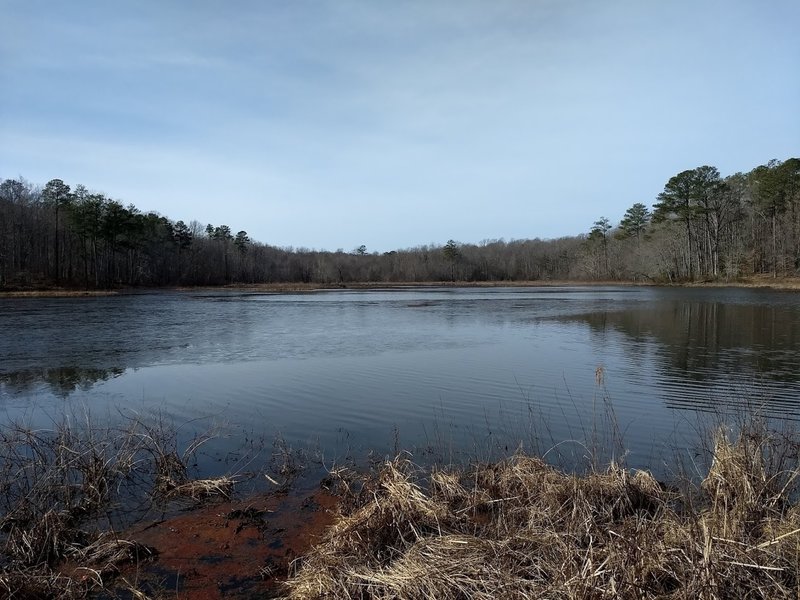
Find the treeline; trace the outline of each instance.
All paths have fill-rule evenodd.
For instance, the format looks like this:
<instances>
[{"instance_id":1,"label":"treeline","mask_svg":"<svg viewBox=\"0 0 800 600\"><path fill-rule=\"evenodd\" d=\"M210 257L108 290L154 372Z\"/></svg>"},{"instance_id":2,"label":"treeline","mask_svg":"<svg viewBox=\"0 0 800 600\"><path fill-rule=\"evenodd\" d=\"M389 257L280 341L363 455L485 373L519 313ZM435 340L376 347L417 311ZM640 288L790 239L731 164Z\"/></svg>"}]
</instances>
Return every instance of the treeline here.
<instances>
[{"instance_id":1,"label":"treeline","mask_svg":"<svg viewBox=\"0 0 800 600\"><path fill-rule=\"evenodd\" d=\"M800 269L800 159L792 158L782 162L775 159L748 172L722 177L716 167L704 166L682 172L670 178L651 209L640 203L632 205L615 229L604 216L595 222L587 239L590 262L584 266L584 272L591 276L604 275L610 279L644 277L669 280L730 279L742 276L767 273L777 276L794 276Z\"/></svg>"},{"instance_id":2,"label":"treeline","mask_svg":"<svg viewBox=\"0 0 800 600\"><path fill-rule=\"evenodd\" d=\"M6 289L55 286L90 288L296 282L345 285L354 282L497 281L591 279L675 281L737 277L761 273L785 276L797 274L800 269L800 159L792 158L782 162L773 160L748 172L722 177L715 167L703 166L672 176L651 207L636 202L616 225L602 216L586 234L550 240L486 240L476 245L449 240L445 245L429 245L377 254L361 245L351 252L280 248L253 241L244 230L234 233L230 226L175 221L153 212L147 213L79 185L73 188L57 178L40 187L23 180L5 179L0 185L0 286Z\"/></svg>"}]
</instances>

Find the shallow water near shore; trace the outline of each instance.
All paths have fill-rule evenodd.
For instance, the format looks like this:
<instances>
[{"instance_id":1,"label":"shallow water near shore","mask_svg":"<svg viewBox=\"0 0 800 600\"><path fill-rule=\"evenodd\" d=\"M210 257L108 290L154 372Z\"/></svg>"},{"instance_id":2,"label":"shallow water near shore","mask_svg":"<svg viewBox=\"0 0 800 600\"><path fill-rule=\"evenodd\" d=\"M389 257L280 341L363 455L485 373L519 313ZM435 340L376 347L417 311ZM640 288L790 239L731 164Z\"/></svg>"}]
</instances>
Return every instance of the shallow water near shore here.
<instances>
[{"instance_id":1,"label":"shallow water near shore","mask_svg":"<svg viewBox=\"0 0 800 600\"><path fill-rule=\"evenodd\" d=\"M87 412L110 419L157 413L176 424L184 439L211 428L218 437L199 458L206 474L246 468L243 447L263 447L269 457L271 440L278 434L290 445L315 448L324 465L372 451L385 455L406 447L440 461L510 452L521 442L531 451L562 450L582 455L594 429L608 423L611 411L628 452L627 464L658 470L669 452L691 442L699 415L740 410L746 404L776 418L795 420L800 416L800 296L794 293L747 289L674 289L669 288L597 287L325 291L295 294L265 294L236 291L166 292L87 298L0 298L0 418L44 426L66 412L78 418Z\"/></svg>"}]
</instances>

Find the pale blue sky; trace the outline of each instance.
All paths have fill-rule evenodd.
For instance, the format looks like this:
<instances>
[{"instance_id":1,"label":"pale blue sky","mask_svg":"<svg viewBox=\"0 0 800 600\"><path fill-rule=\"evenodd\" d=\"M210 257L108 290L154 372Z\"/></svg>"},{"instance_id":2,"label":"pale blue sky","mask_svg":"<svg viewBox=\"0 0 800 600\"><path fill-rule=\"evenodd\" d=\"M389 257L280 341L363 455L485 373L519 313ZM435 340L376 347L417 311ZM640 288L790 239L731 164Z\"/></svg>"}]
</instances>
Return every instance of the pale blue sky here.
<instances>
[{"instance_id":1,"label":"pale blue sky","mask_svg":"<svg viewBox=\"0 0 800 600\"><path fill-rule=\"evenodd\" d=\"M633 202L651 204L669 178L681 170L711 163L725 174L747 170L770 159L800 156L800 3L796 0L626 0L214 1L0 0L0 178L23 176L41 185L55 176L171 217L246 229L254 239L276 245L349 250L361 244L379 251L453 239L471 243L490 238L551 238L585 232L601 214L616 222Z\"/></svg>"}]
</instances>

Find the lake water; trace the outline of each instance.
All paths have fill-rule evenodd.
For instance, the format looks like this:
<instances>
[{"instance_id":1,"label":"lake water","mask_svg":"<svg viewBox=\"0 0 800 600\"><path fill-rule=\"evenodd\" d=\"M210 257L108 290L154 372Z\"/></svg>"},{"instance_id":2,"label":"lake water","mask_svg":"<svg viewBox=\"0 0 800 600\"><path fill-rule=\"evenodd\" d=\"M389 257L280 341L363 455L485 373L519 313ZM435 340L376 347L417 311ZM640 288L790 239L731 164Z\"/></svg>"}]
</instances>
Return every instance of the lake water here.
<instances>
[{"instance_id":1,"label":"lake water","mask_svg":"<svg viewBox=\"0 0 800 600\"><path fill-rule=\"evenodd\" d=\"M425 289L317 292L298 294L259 294L228 291L136 294L94 298L0 299L0 420L47 424L64 413L101 415L160 414L177 424L186 435L213 426L220 428L218 452L232 451L239 443L281 435L290 444L318 447L327 464L372 450L382 455L404 447L441 457L512 451L520 441L541 451L569 446L581 450L598 425L608 425L612 412L628 450L628 465L658 468L667 451L688 442L696 428L696 414L722 412L753 404L768 415L794 420L800 415L800 294L746 289L673 289L642 287L566 287L556 288Z\"/></svg>"}]
</instances>

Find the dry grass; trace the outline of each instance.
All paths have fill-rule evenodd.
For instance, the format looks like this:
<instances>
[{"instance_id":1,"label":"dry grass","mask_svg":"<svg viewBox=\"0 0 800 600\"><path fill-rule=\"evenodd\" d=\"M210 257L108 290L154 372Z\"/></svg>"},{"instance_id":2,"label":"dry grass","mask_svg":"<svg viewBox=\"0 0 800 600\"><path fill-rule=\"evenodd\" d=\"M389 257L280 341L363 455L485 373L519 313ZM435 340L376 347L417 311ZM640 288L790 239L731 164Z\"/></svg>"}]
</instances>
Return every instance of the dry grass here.
<instances>
[{"instance_id":1,"label":"dry grass","mask_svg":"<svg viewBox=\"0 0 800 600\"><path fill-rule=\"evenodd\" d=\"M795 506L797 477L797 443L772 434L757 424L742 431L733 441L720 430L714 438L712 464L701 484L687 485L685 493L664 487L645 471L632 472L612 463L605 471L581 476L564 473L536 458L518 455L498 463L477 465L465 470L435 470L426 474L402 457L386 464L378 475L365 481L323 541L305 558L286 588L291 600L334 598L368 600L536 598L569 599L633 598L707 599L718 598L797 598L800 591L800 508Z\"/></svg>"},{"instance_id":2,"label":"dry grass","mask_svg":"<svg viewBox=\"0 0 800 600\"><path fill-rule=\"evenodd\" d=\"M182 483L168 482L165 488L165 494L167 498L172 498L185 497L194 500L206 499L215 497L230 498L233 491L234 483L234 479L230 477L225 476L220 478L188 480Z\"/></svg>"},{"instance_id":3,"label":"dry grass","mask_svg":"<svg viewBox=\"0 0 800 600\"><path fill-rule=\"evenodd\" d=\"M701 281L682 284L685 287L729 287L752 288L765 288L790 291L800 289L800 278L796 277L784 276L773 277L773 275L763 274L743 277L730 281L721 280L717 281Z\"/></svg>"},{"instance_id":4,"label":"dry grass","mask_svg":"<svg viewBox=\"0 0 800 600\"><path fill-rule=\"evenodd\" d=\"M193 480L188 477L186 465L189 457L205 440L199 437L182 456L175 449L175 431L160 422L147 424L134 418L114 429L97 427L88 416L85 422L64 421L46 429L38 429L18 424L0 426L0 598L83 598L94 590L103 589L118 575L123 564L150 559L155 553L150 549L112 534L118 527L128 525L154 508L176 497L187 497L197 500L218 496L230 497L234 479ZM135 596L139 592L132 587L126 591Z\"/></svg>"},{"instance_id":5,"label":"dry grass","mask_svg":"<svg viewBox=\"0 0 800 600\"><path fill-rule=\"evenodd\" d=\"M92 542L88 545L71 549L67 554L68 558L78 564L82 565L81 569L90 570L100 575L113 574L118 573L123 565L148 559L155 556L155 551L151 548L145 546L134 541L120 539L110 533L102 533Z\"/></svg>"},{"instance_id":6,"label":"dry grass","mask_svg":"<svg viewBox=\"0 0 800 600\"><path fill-rule=\"evenodd\" d=\"M79 598L85 594L85 586L75 582L72 578L55 573L33 568L19 568L12 570L3 570L0 574L0 598L7 598L11 600L37 600L49 598Z\"/></svg>"}]
</instances>

